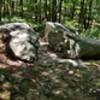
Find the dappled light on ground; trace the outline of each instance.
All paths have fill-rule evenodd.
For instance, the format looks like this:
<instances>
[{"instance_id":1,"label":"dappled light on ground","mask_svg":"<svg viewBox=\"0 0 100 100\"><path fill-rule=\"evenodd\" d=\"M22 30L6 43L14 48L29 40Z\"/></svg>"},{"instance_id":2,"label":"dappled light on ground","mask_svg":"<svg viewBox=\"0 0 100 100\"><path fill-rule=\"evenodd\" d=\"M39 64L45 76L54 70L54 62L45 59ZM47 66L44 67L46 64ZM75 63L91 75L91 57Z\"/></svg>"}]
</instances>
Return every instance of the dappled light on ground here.
<instances>
[{"instance_id":1,"label":"dappled light on ground","mask_svg":"<svg viewBox=\"0 0 100 100\"><path fill-rule=\"evenodd\" d=\"M95 100L95 96L93 96L89 94L90 90L94 89L99 88L100 84L99 83L100 79L99 70L95 67L99 67L93 64L93 67L92 64L90 61L90 65L85 68L78 68L66 67L61 64L57 65L47 66L43 66L35 65L34 67L28 68L22 68L12 71L8 70L0 69L0 98L2 98L2 100L34 100L49 100L47 99L56 100L67 100L65 99L72 100ZM91 64L91 68L90 66Z\"/></svg>"}]
</instances>

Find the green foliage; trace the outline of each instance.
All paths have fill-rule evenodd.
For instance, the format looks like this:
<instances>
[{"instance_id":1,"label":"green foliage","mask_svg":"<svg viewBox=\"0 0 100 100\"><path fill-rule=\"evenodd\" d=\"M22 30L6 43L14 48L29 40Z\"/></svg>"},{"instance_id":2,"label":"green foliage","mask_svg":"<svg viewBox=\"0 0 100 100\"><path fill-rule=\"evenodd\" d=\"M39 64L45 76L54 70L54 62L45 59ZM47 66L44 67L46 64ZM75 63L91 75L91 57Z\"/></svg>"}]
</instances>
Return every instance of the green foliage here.
<instances>
[{"instance_id":1,"label":"green foliage","mask_svg":"<svg viewBox=\"0 0 100 100\"><path fill-rule=\"evenodd\" d=\"M100 22L99 20L100 18L100 10L99 12L100 6L100 0L68 0L44 0L46 1L38 0L1 0L0 3L0 21L9 20L7 21L12 21L13 17L19 18L17 19L19 20L21 18L26 20L29 21L41 23L42 22L46 19L46 20L51 21L57 22L66 23L66 21L70 21L67 19L73 20L71 21L75 20L76 23L80 24L81 28L84 29L84 28L87 29L90 27L91 27L91 23L93 23L93 21Z\"/></svg>"},{"instance_id":2,"label":"green foliage","mask_svg":"<svg viewBox=\"0 0 100 100\"><path fill-rule=\"evenodd\" d=\"M82 33L81 35L86 37L93 38L100 39L100 28L98 27L93 27L91 28L90 28Z\"/></svg>"},{"instance_id":3,"label":"green foliage","mask_svg":"<svg viewBox=\"0 0 100 100\"><path fill-rule=\"evenodd\" d=\"M65 27L67 27L76 31L79 30L79 25L76 20L72 20L66 19L64 23Z\"/></svg>"}]
</instances>

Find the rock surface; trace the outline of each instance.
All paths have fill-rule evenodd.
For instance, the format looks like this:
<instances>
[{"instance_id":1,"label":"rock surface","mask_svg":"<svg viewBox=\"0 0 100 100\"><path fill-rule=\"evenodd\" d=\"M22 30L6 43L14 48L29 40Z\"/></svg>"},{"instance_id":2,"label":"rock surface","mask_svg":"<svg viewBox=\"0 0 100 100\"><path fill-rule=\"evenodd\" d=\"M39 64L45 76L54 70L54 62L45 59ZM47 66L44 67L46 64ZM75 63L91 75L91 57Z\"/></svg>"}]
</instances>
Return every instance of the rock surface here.
<instances>
[{"instance_id":1,"label":"rock surface","mask_svg":"<svg viewBox=\"0 0 100 100\"><path fill-rule=\"evenodd\" d=\"M14 60L17 61L15 60L30 62L28 63L35 61L33 60L37 59L37 52L38 46L39 44L37 40L38 36L36 32L32 29L32 27L24 23L8 23L10 24L5 24L0 26L0 55L2 55L0 60L2 63L2 57L5 61L3 61L5 64L6 59L10 59L14 61ZM15 63L14 65L16 65Z\"/></svg>"},{"instance_id":2,"label":"rock surface","mask_svg":"<svg viewBox=\"0 0 100 100\"><path fill-rule=\"evenodd\" d=\"M85 59L90 58L88 59L92 58L95 58L100 56L100 40L90 39L81 37L80 35L66 28L62 25L58 23L48 22L46 23L45 34L45 38L47 38L48 43L53 49L58 51L62 49L62 53L65 53L66 57L69 58L83 58Z\"/></svg>"},{"instance_id":3,"label":"rock surface","mask_svg":"<svg viewBox=\"0 0 100 100\"><path fill-rule=\"evenodd\" d=\"M40 40L40 46L38 52L38 59L36 63L37 64L40 66L50 66L54 65L57 66L62 65L62 66L67 68L70 67L84 67L84 66L83 62L79 59L65 59L58 56L56 52L52 51L48 48L47 44L43 43L42 44Z\"/></svg>"},{"instance_id":4,"label":"rock surface","mask_svg":"<svg viewBox=\"0 0 100 100\"><path fill-rule=\"evenodd\" d=\"M66 31L70 34L78 35L78 32L72 32L70 29L66 28L62 25L58 23L48 22L46 23L45 32L44 34L46 35L44 37L46 38L48 42L50 47L56 51L57 51L64 54L64 56L65 54L67 58L74 58L78 56L77 52L75 51L76 49L75 50L76 46L76 42L72 39L66 36L65 31Z\"/></svg>"},{"instance_id":5,"label":"rock surface","mask_svg":"<svg viewBox=\"0 0 100 100\"><path fill-rule=\"evenodd\" d=\"M46 66L54 64L57 65L61 64L61 65L69 67L71 66L74 67L78 67L82 66L82 63L78 60L65 59L59 58L56 52L52 52L48 47L48 45L43 45L41 41L38 41L38 37L39 37L33 29L28 25L24 23L8 23L10 24L1 25L0 28L0 57L1 55L0 62L1 62L10 66L26 66L31 65L30 63L32 63L33 66L34 62L35 64L42 65L42 66L46 65ZM65 44L65 40L63 40L64 36L64 35L60 34L62 38L60 39L58 35L57 45L56 43L55 45L56 47L59 52L59 48L61 49L59 44L63 42L62 46L66 45ZM50 41L52 45L52 43L53 41L49 39L49 43ZM52 38L52 35L49 37ZM60 32L58 29L58 33ZM64 49L66 49L65 46ZM68 41L69 43L69 38ZM5 69L5 64L4 67ZM58 48L57 46L58 44ZM38 60L37 58L38 56ZM66 40L66 37L65 38ZM35 62L34 61L35 59Z\"/></svg>"},{"instance_id":6,"label":"rock surface","mask_svg":"<svg viewBox=\"0 0 100 100\"><path fill-rule=\"evenodd\" d=\"M62 25L58 23L48 22L46 24L45 31L45 35L44 37L46 41L44 44L40 41L39 36L33 29L32 27L24 23L11 23L3 25L0 26L0 63L6 64L12 66L24 66L33 64L44 65L51 65L53 64L58 65L60 64L64 66L71 67L69 66L76 67L84 66L82 62L78 59L84 57L86 57L85 58L94 56L96 57L100 55L100 42L96 40L81 38L77 32L76 33L66 28ZM59 54L61 53L63 56L63 57ZM48 44L49 46L51 48L48 48Z\"/></svg>"}]
</instances>

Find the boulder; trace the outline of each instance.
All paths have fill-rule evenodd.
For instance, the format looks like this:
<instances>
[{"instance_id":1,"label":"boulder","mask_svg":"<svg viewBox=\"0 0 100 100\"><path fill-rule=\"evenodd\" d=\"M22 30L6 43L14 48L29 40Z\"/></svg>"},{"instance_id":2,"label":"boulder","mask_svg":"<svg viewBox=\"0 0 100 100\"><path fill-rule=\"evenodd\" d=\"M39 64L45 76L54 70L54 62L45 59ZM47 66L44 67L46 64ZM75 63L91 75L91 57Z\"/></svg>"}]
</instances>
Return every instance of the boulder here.
<instances>
[{"instance_id":1,"label":"boulder","mask_svg":"<svg viewBox=\"0 0 100 100\"><path fill-rule=\"evenodd\" d=\"M48 43L50 46L51 47L55 50L55 49L57 50L61 50L61 48L64 48L64 51L61 52L64 52L65 50L65 55L67 55L67 58L83 58L85 59L90 58L88 59L95 58L99 58L100 56L100 40L92 39L84 37L82 37L78 34L72 31L67 28L65 28L62 24L50 22L48 22L46 23L45 34L46 39L47 37Z\"/></svg>"},{"instance_id":2,"label":"boulder","mask_svg":"<svg viewBox=\"0 0 100 100\"><path fill-rule=\"evenodd\" d=\"M38 66L50 66L54 65L57 66L62 65L62 66L67 68L76 67L85 67L84 63L79 59L65 59L61 58L57 55L58 54L47 49L46 45L40 45L40 47L38 51L38 59L36 63Z\"/></svg>"},{"instance_id":3,"label":"boulder","mask_svg":"<svg viewBox=\"0 0 100 100\"><path fill-rule=\"evenodd\" d=\"M5 58L9 58L13 60L17 60L17 59L21 61L30 62L28 63L35 61L33 60L37 59L37 53L39 44L38 41L38 34L34 31L32 27L27 24L23 23L10 23L2 25L0 27L0 48L3 48L0 50L0 54L4 54L5 56ZM0 62L3 62L1 61L0 61ZM1 60L3 59L0 59Z\"/></svg>"},{"instance_id":4,"label":"boulder","mask_svg":"<svg viewBox=\"0 0 100 100\"><path fill-rule=\"evenodd\" d=\"M78 56L76 49L75 49L77 44L76 43L74 40L66 36L65 30L66 31L70 34L78 35L78 32L76 32L67 28L66 28L62 25L58 23L48 22L47 21L46 25L44 33L45 31L44 35L45 34L44 36L48 42L50 48L51 48L57 52L62 53L64 53L62 54L68 58L74 58Z\"/></svg>"}]
</instances>

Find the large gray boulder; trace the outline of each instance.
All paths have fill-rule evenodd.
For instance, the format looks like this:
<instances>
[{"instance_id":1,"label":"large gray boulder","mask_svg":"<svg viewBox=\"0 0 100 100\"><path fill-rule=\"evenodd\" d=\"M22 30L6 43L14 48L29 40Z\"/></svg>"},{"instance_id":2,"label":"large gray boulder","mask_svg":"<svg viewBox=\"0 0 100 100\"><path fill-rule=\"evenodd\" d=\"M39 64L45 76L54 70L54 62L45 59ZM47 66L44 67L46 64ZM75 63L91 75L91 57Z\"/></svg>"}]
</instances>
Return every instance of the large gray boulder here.
<instances>
[{"instance_id":1,"label":"large gray boulder","mask_svg":"<svg viewBox=\"0 0 100 100\"><path fill-rule=\"evenodd\" d=\"M37 57L37 52L38 46L39 44L37 40L38 36L36 32L34 31L32 27L27 24L23 23L10 23L2 25L0 27L0 36L4 38L6 39L4 40L9 40L7 44L8 45L7 48L9 52L8 55L10 56L12 54L17 58L24 61L30 62L34 61Z\"/></svg>"},{"instance_id":2,"label":"large gray boulder","mask_svg":"<svg viewBox=\"0 0 100 100\"><path fill-rule=\"evenodd\" d=\"M38 51L38 59L36 63L37 64L40 66L52 66L53 65L58 66L62 65L62 66L67 68L72 67L84 67L85 66L83 62L79 59L64 59L59 57L56 52L53 52L49 50L47 50L47 45L43 44L45 45L41 45L40 43L40 47Z\"/></svg>"},{"instance_id":3,"label":"large gray boulder","mask_svg":"<svg viewBox=\"0 0 100 100\"><path fill-rule=\"evenodd\" d=\"M67 33L76 35L77 37L78 33L79 32L74 32L69 29L64 27L64 26L59 23L47 22L46 24L44 36L47 40L50 47L56 51L62 53L68 58L74 58L78 56L78 54L76 50L76 46L78 50L78 46L74 40L68 37L67 37L65 32L67 31Z\"/></svg>"},{"instance_id":4,"label":"large gray boulder","mask_svg":"<svg viewBox=\"0 0 100 100\"><path fill-rule=\"evenodd\" d=\"M62 24L50 22L47 22L46 25L45 32L45 36L47 39L49 44L53 49L57 49L57 51L60 47L61 49L61 45L64 49L65 53L65 55L69 55L68 58L78 58L76 57L82 58L86 58L84 59L91 58L99 58L100 54L100 40L91 39L84 37L84 38L82 37L78 34L72 31L71 31L63 26Z\"/></svg>"}]
</instances>

